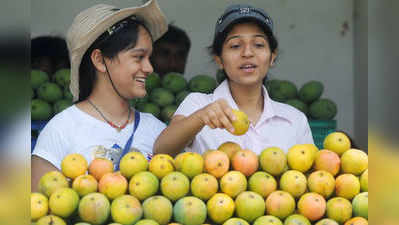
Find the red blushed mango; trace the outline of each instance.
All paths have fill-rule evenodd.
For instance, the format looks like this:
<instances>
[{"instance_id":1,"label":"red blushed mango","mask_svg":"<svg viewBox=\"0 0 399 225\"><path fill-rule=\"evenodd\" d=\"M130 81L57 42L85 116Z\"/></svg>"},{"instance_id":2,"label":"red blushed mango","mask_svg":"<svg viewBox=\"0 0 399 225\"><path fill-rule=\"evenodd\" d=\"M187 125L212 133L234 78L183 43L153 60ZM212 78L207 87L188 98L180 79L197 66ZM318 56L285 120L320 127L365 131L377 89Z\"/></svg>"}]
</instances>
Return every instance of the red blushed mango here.
<instances>
[{"instance_id":1,"label":"red blushed mango","mask_svg":"<svg viewBox=\"0 0 399 225\"><path fill-rule=\"evenodd\" d=\"M221 151L213 151L208 153L207 153L205 157L204 156L205 171L210 174L218 178L222 177L228 171L230 166L230 162L227 154Z\"/></svg>"},{"instance_id":2,"label":"red blushed mango","mask_svg":"<svg viewBox=\"0 0 399 225\"><path fill-rule=\"evenodd\" d=\"M114 172L116 173L108 173L103 176L99 182L99 192L102 193L112 200L126 193L126 191L128 187L128 183L125 177L120 174L122 173L118 172Z\"/></svg>"},{"instance_id":3,"label":"red blushed mango","mask_svg":"<svg viewBox=\"0 0 399 225\"><path fill-rule=\"evenodd\" d=\"M329 150L320 150L320 151L316 153L315 159L313 167L316 170L322 170L326 171L330 173L334 176L338 174L339 170L340 170L341 162L340 158L337 153L334 152Z\"/></svg>"},{"instance_id":4,"label":"red blushed mango","mask_svg":"<svg viewBox=\"0 0 399 225\"><path fill-rule=\"evenodd\" d=\"M326 209L326 202L324 198L320 195L316 193L307 193L303 195L302 195L298 202L298 207L299 213L303 215L310 220L313 221L320 220L318 219L322 218L325 213Z\"/></svg>"},{"instance_id":5,"label":"red blushed mango","mask_svg":"<svg viewBox=\"0 0 399 225\"><path fill-rule=\"evenodd\" d=\"M97 158L93 160L92 161L89 166L88 170L89 174L90 174L95 177L97 181L101 181L100 180L104 174L108 173L112 173L114 169L114 165L113 165L112 161L105 158Z\"/></svg>"},{"instance_id":6,"label":"red blushed mango","mask_svg":"<svg viewBox=\"0 0 399 225\"><path fill-rule=\"evenodd\" d=\"M245 175L246 177L250 176L258 170L259 165L259 161L257 155L253 151L245 149L246 150L241 150L237 152L236 153L233 157L232 162L232 166L234 170L239 171Z\"/></svg>"}]
</instances>

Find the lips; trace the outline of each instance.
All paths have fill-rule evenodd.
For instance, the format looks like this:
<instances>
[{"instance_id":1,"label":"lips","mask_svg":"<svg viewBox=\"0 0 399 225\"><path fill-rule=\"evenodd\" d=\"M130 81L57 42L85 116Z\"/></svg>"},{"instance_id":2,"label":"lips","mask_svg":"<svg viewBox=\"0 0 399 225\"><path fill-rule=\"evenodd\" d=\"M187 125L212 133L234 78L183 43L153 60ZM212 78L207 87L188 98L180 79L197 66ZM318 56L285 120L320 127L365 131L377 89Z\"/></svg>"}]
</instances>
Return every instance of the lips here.
<instances>
[{"instance_id":1,"label":"lips","mask_svg":"<svg viewBox=\"0 0 399 225\"><path fill-rule=\"evenodd\" d=\"M135 81L143 83L145 83L146 77L141 76L137 76L136 78L135 76Z\"/></svg>"},{"instance_id":2,"label":"lips","mask_svg":"<svg viewBox=\"0 0 399 225\"><path fill-rule=\"evenodd\" d=\"M243 64L239 67L239 68L244 71L247 72L253 72L257 67L255 64L247 63Z\"/></svg>"}]
</instances>

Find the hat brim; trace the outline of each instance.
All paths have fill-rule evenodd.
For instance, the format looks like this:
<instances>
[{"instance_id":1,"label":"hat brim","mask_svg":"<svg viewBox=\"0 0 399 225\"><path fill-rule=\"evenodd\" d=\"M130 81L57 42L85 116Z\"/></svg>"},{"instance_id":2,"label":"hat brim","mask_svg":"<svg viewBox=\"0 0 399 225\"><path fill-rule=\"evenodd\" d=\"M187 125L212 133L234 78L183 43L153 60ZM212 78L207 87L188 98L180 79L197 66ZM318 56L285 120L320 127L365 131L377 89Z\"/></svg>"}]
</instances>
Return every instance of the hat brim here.
<instances>
[{"instance_id":1,"label":"hat brim","mask_svg":"<svg viewBox=\"0 0 399 225\"><path fill-rule=\"evenodd\" d=\"M168 27L166 17L162 12L156 0L151 0L146 3L140 6L136 7L124 8L116 11L108 16L104 17L97 25L92 27L87 34L85 39L74 49L70 49L71 73L71 77L70 90L73 96L73 100L74 102L78 101L79 97L79 68L84 54L94 41L110 27L116 23L124 19L134 15L143 22L146 27L151 34L153 41L158 39L166 32Z\"/></svg>"},{"instance_id":2,"label":"hat brim","mask_svg":"<svg viewBox=\"0 0 399 225\"><path fill-rule=\"evenodd\" d=\"M248 20L254 21L265 27L266 27L271 31L273 30L271 26L265 22L263 17L259 15L253 14L254 15L236 16L235 16L228 18L224 21L222 23L219 27L217 25L215 31L215 36L218 33L224 32L226 28L233 24L235 24L243 20L249 19Z\"/></svg>"}]
</instances>

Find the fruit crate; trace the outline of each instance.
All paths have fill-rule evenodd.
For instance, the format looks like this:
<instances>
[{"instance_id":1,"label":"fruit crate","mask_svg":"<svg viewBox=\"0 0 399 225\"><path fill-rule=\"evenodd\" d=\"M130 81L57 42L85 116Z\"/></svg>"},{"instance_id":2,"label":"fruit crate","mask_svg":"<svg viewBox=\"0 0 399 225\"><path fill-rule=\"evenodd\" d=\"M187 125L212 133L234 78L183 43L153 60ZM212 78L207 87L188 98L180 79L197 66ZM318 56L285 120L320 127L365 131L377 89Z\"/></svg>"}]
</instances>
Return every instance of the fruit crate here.
<instances>
[{"instance_id":1,"label":"fruit crate","mask_svg":"<svg viewBox=\"0 0 399 225\"><path fill-rule=\"evenodd\" d=\"M49 121L45 120L35 120L31 121L31 130L34 131L38 131L38 133L42 130L47 123ZM32 136L31 139L31 152L32 152L35 146L37 139L37 138Z\"/></svg>"},{"instance_id":2,"label":"fruit crate","mask_svg":"<svg viewBox=\"0 0 399 225\"><path fill-rule=\"evenodd\" d=\"M331 133L337 130L336 129L337 124L336 120L309 120L309 124L311 129L315 145L320 149L323 149L323 142L326 136Z\"/></svg>"}]
</instances>

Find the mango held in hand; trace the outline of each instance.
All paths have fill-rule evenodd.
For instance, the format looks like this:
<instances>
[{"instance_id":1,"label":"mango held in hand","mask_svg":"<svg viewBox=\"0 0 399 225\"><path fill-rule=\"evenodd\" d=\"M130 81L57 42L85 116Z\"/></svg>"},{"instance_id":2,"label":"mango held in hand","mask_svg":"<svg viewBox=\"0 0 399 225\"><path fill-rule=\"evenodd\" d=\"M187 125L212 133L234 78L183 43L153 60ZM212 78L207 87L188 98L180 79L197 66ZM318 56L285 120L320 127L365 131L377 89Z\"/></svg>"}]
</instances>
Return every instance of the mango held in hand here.
<instances>
[{"instance_id":1,"label":"mango held in hand","mask_svg":"<svg viewBox=\"0 0 399 225\"><path fill-rule=\"evenodd\" d=\"M233 109L232 111L237 119L232 122L233 128L234 126L234 131L232 132L231 133L238 136L245 134L248 130L249 128L250 122L247 115L243 112L242 111L236 110Z\"/></svg>"}]
</instances>

